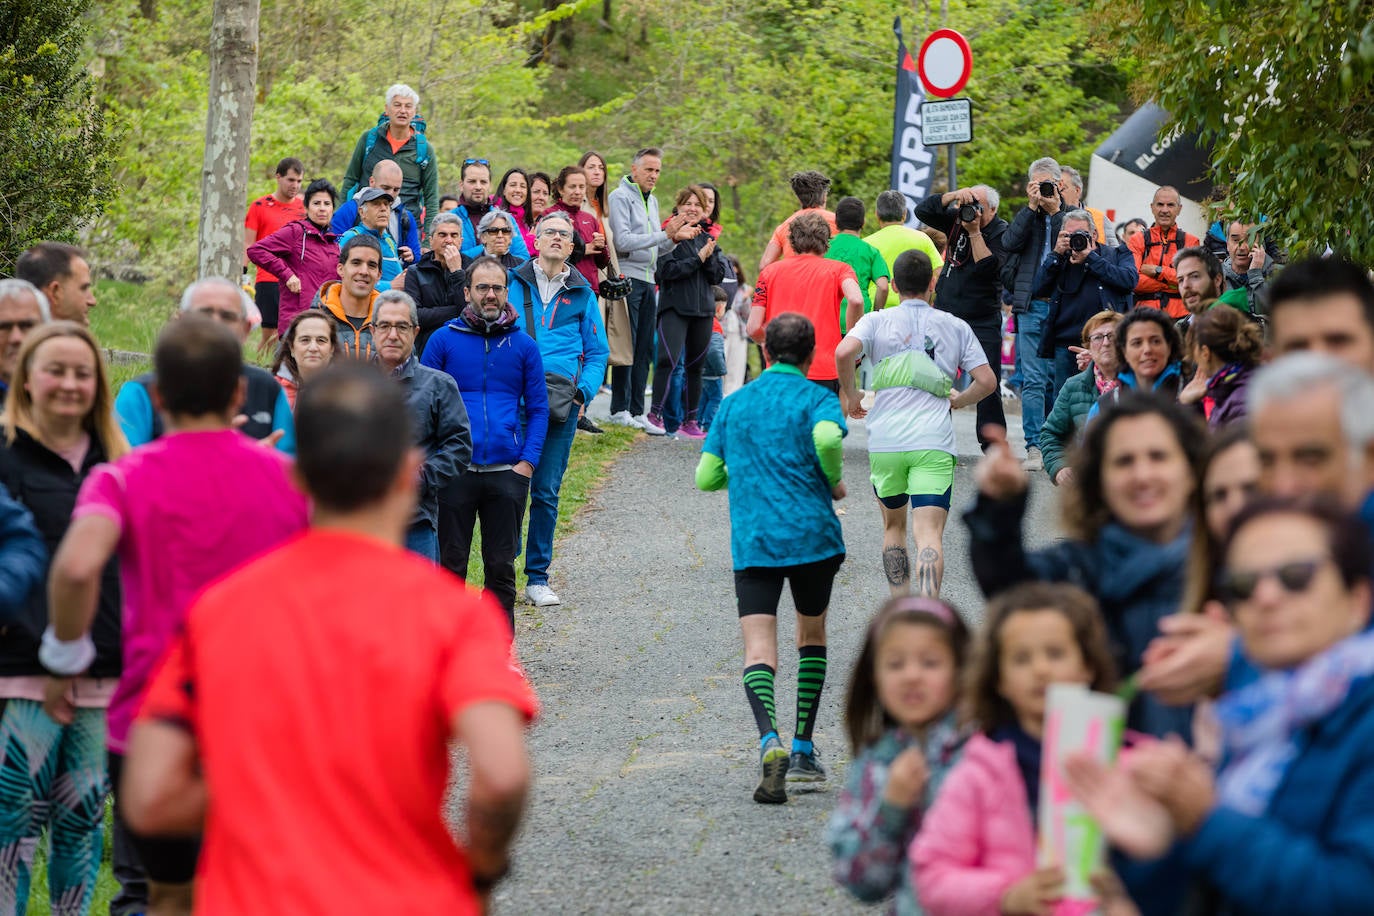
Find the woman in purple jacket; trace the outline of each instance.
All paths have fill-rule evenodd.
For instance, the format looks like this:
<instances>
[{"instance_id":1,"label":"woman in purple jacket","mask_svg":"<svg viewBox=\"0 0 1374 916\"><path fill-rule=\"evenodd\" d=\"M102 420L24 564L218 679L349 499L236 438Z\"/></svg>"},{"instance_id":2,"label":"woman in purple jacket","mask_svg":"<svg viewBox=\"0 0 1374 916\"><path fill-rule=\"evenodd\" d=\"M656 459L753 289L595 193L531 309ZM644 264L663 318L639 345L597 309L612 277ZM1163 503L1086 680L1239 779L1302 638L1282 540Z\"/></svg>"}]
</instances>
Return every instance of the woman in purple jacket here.
<instances>
[{"instance_id":1,"label":"woman in purple jacket","mask_svg":"<svg viewBox=\"0 0 1374 916\"><path fill-rule=\"evenodd\" d=\"M252 262L280 278L279 334L285 330L296 315L307 309L321 286L336 278L339 253L335 235L328 229L337 201L337 190L326 179L316 179L310 183L305 193L306 217L289 223L280 230L250 246L246 254Z\"/></svg>"},{"instance_id":2,"label":"woman in purple jacket","mask_svg":"<svg viewBox=\"0 0 1374 916\"><path fill-rule=\"evenodd\" d=\"M1193 317L1188 334L1188 348L1197 368L1192 380L1179 394L1182 403L1202 403L1209 427L1214 430L1244 418L1246 411L1246 396L1249 379L1260 363L1263 345L1260 327L1246 315L1231 307L1219 304Z\"/></svg>"}]
</instances>

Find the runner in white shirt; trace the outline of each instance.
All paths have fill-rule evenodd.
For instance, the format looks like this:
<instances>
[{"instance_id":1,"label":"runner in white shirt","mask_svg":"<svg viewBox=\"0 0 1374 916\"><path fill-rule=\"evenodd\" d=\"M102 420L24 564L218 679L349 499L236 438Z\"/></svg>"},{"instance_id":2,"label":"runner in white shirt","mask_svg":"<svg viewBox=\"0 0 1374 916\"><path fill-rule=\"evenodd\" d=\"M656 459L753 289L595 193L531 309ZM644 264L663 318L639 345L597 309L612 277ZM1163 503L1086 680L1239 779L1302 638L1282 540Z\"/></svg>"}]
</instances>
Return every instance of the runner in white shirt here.
<instances>
[{"instance_id":1,"label":"runner in white shirt","mask_svg":"<svg viewBox=\"0 0 1374 916\"><path fill-rule=\"evenodd\" d=\"M950 505L956 453L951 410L973 405L998 389L995 375L969 324L928 304L934 278L929 256L917 249L899 254L892 271L901 305L866 314L836 348L835 355L843 402L850 418L867 420L872 485L880 503L885 528L883 566L892 596L911 594L913 573L907 546L907 503L911 505L915 563L915 593L938 598L944 567L942 539ZM873 363L872 384L876 392L871 412L864 409L855 385L855 363L863 355ZM964 391L952 391L952 383L959 369L970 375L972 382Z\"/></svg>"}]
</instances>

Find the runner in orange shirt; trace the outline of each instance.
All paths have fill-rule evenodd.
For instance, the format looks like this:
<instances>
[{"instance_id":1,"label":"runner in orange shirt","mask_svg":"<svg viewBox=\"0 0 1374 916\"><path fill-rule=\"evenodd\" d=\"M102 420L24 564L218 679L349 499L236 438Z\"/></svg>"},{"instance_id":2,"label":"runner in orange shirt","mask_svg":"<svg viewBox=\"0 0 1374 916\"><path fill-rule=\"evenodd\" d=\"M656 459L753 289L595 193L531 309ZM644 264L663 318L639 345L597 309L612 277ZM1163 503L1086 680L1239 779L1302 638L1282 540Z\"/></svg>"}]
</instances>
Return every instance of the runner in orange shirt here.
<instances>
[{"instance_id":1,"label":"runner in orange shirt","mask_svg":"<svg viewBox=\"0 0 1374 916\"><path fill-rule=\"evenodd\" d=\"M253 201L249 206L244 223L245 229L243 265L246 269L250 264L247 254L248 247L276 232L289 223L305 217L304 201L301 195L304 166L298 158L286 157L279 162L276 169L277 190ZM260 350L275 346L277 342L278 313L280 293L278 278L259 266L255 278L255 302L262 316Z\"/></svg>"},{"instance_id":2,"label":"runner in orange shirt","mask_svg":"<svg viewBox=\"0 0 1374 916\"><path fill-rule=\"evenodd\" d=\"M331 912L476 914L484 910L487 894L508 869L508 851L523 809L530 772L523 731L537 710L534 695L511 657L511 635L498 605L400 546L414 509L422 454L414 449L403 392L370 367L351 363L332 367L300 391L295 418L301 437L296 474L315 505L312 529L212 586L189 609L185 628L158 672L130 737L121 796L129 824L144 835L206 830L197 876L196 913L314 914ZM454 845L441 810L450 775L450 740L467 746L466 849Z\"/></svg>"}]
</instances>

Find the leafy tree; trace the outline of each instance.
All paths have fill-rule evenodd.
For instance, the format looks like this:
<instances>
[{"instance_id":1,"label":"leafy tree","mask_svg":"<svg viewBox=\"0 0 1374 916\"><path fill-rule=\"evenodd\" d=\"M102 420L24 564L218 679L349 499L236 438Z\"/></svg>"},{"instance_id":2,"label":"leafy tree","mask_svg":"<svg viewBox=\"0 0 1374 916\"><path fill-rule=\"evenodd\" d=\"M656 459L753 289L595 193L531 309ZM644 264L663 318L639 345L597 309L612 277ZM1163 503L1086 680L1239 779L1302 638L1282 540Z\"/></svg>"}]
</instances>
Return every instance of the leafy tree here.
<instances>
[{"instance_id":1,"label":"leafy tree","mask_svg":"<svg viewBox=\"0 0 1374 916\"><path fill-rule=\"evenodd\" d=\"M1374 173L1374 2L1363 0L1140 0L1103 9L1102 29L1112 47L1138 60L1137 90L1142 98L1149 94L1173 114L1178 128L1197 133L1213 146L1213 180L1230 188L1220 213L1255 221L1255 214L1267 214L1270 228L1299 252L1332 248L1374 264L1374 199L1367 190Z\"/></svg>"},{"instance_id":2,"label":"leafy tree","mask_svg":"<svg viewBox=\"0 0 1374 916\"><path fill-rule=\"evenodd\" d=\"M118 135L107 122L106 113L95 100L91 82L80 61L86 33L83 18L89 0L0 0L0 87L7 109L0 123L0 274L10 274L20 252L39 240L72 240L83 223L99 212L112 193L111 175Z\"/></svg>"}]
</instances>

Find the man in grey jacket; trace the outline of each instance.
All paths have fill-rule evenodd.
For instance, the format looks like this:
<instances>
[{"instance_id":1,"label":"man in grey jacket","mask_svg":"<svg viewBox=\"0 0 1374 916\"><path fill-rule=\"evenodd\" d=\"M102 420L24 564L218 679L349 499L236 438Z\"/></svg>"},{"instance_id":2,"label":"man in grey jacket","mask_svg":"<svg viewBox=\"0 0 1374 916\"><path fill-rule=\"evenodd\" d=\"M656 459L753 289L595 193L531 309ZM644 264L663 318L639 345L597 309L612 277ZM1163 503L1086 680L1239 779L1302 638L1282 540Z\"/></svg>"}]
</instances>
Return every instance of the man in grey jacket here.
<instances>
[{"instance_id":1,"label":"man in grey jacket","mask_svg":"<svg viewBox=\"0 0 1374 916\"><path fill-rule=\"evenodd\" d=\"M437 528L439 494L471 460L472 444L468 413L454 379L447 373L421 365L415 354L415 342L419 327L417 307L413 299L403 291L383 292L376 300L372 328L379 366L403 385L412 414L417 445L425 454L416 513L406 534L406 547L437 564L439 559Z\"/></svg>"},{"instance_id":2,"label":"man in grey jacket","mask_svg":"<svg viewBox=\"0 0 1374 916\"><path fill-rule=\"evenodd\" d=\"M662 150L650 147L638 150L631 164L631 172L609 195L608 216L621 272L630 280L632 287L628 302L634 350L633 366L617 366L612 369L611 422L648 429L644 421L645 386L655 353L653 344L657 313L654 274L658 257L668 253L678 241L694 237L701 228L688 224L685 217L676 214L661 228L658 203L652 193L662 169Z\"/></svg>"}]
</instances>

